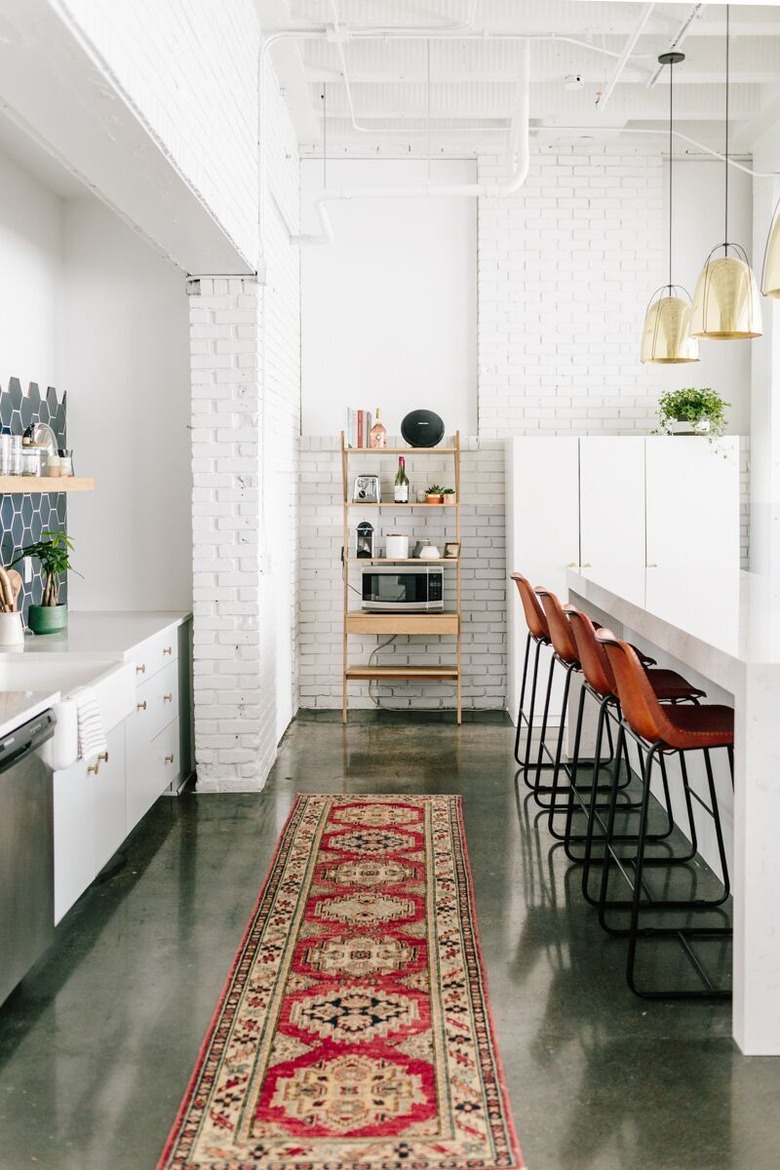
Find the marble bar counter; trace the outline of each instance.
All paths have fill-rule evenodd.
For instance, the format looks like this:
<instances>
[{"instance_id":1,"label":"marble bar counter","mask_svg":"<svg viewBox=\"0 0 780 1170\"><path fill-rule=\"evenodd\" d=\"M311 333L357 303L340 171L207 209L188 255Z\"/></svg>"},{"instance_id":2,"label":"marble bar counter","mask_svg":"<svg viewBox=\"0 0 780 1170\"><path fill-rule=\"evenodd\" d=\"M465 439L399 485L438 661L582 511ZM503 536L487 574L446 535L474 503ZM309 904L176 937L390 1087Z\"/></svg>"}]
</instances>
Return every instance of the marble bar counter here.
<instances>
[{"instance_id":1,"label":"marble bar counter","mask_svg":"<svg viewBox=\"0 0 780 1170\"><path fill-rule=\"evenodd\" d=\"M733 695L735 714L735 768L733 870L734 955L733 960L733 1036L745 1055L780 1055L780 582L760 575L721 569L606 568L568 571L569 600L604 621L611 618L618 636L627 630Z\"/></svg>"}]
</instances>

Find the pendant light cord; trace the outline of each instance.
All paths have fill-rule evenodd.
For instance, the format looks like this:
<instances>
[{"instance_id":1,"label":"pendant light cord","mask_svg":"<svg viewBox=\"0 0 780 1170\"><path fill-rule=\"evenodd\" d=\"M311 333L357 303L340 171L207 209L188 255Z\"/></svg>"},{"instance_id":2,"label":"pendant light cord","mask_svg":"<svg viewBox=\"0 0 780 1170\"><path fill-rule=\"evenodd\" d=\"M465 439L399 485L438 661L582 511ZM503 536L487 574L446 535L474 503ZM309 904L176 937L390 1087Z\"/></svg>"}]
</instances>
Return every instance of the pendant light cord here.
<instances>
[{"instance_id":1,"label":"pendant light cord","mask_svg":"<svg viewBox=\"0 0 780 1170\"><path fill-rule=\"evenodd\" d=\"M669 294L673 296L672 275L672 229L673 203L672 199L673 183L673 164L672 160L673 142L673 76L674 62L670 62L669 71L670 80L669 101Z\"/></svg>"},{"instance_id":2,"label":"pendant light cord","mask_svg":"<svg viewBox=\"0 0 780 1170\"><path fill-rule=\"evenodd\" d=\"M724 239L725 255L728 256L728 216L729 194L729 164L728 160L729 150L729 57L730 25L730 6L726 4L726 43L725 64L726 68L725 85L725 189L724 212Z\"/></svg>"}]
</instances>

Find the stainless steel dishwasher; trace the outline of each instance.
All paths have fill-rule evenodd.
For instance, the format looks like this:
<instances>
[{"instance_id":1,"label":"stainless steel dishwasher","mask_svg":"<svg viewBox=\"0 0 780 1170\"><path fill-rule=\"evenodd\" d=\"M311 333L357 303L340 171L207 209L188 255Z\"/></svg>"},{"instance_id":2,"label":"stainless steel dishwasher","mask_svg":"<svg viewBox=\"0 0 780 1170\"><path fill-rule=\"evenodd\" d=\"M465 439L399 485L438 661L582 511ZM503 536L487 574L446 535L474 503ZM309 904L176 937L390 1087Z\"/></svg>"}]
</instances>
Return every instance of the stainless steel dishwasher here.
<instances>
[{"instance_id":1,"label":"stainless steel dishwasher","mask_svg":"<svg viewBox=\"0 0 780 1170\"><path fill-rule=\"evenodd\" d=\"M16 728L0 739L0 999L2 1003L51 942L54 933L53 812L52 772L37 755L37 749L54 735L56 720L53 710L46 711Z\"/></svg>"}]
</instances>

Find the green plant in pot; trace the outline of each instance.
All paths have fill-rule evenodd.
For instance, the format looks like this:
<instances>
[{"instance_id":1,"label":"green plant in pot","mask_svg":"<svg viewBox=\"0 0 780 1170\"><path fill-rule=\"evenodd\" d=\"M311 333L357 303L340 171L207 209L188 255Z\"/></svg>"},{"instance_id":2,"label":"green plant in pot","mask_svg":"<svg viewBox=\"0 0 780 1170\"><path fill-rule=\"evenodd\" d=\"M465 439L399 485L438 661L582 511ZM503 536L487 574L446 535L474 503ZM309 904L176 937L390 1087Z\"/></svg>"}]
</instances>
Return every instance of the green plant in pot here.
<instances>
[{"instance_id":1,"label":"green plant in pot","mask_svg":"<svg viewBox=\"0 0 780 1170\"><path fill-rule=\"evenodd\" d=\"M725 409L731 405L722 399L718 393L709 388L690 387L664 393L660 398L658 403L659 431L665 434L693 433L714 436L722 435L726 428Z\"/></svg>"},{"instance_id":2,"label":"green plant in pot","mask_svg":"<svg viewBox=\"0 0 780 1170\"><path fill-rule=\"evenodd\" d=\"M28 556L39 559L43 575L44 585L41 603L29 605L27 620L28 627L36 634L54 633L67 627L67 605L58 601L62 575L71 569L69 554L73 549L73 544L66 532L52 532L44 531L40 540L22 548L12 562L14 566Z\"/></svg>"}]
</instances>

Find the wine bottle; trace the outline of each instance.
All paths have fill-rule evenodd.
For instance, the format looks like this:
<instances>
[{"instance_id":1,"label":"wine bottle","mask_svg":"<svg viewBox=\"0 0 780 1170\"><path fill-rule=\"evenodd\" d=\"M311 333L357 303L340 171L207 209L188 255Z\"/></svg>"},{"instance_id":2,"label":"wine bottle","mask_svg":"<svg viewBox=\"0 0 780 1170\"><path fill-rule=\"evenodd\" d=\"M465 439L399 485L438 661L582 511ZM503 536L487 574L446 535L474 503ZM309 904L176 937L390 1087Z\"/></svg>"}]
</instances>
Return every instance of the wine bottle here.
<instances>
[{"instance_id":1,"label":"wine bottle","mask_svg":"<svg viewBox=\"0 0 780 1170\"><path fill-rule=\"evenodd\" d=\"M385 426L381 423L381 417L380 408L377 408L375 414L375 421L370 430L369 441L369 446L374 449L382 448L386 447L387 439L387 434Z\"/></svg>"},{"instance_id":2,"label":"wine bottle","mask_svg":"<svg viewBox=\"0 0 780 1170\"><path fill-rule=\"evenodd\" d=\"M405 468L405 458L399 455L398 468L394 482L394 501L397 503L408 503L409 497L409 480Z\"/></svg>"}]
</instances>

